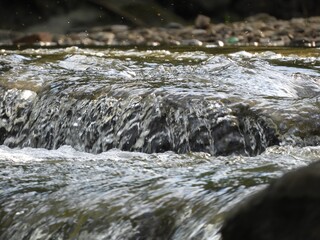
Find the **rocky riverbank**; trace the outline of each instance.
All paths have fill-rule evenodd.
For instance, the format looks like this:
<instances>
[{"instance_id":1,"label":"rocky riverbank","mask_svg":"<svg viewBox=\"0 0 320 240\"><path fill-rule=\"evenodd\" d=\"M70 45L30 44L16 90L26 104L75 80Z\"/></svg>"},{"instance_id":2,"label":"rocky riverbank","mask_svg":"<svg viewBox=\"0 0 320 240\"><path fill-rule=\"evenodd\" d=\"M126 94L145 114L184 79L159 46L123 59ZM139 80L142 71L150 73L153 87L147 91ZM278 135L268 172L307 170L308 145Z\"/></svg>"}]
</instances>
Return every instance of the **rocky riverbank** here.
<instances>
[{"instance_id":1,"label":"rocky riverbank","mask_svg":"<svg viewBox=\"0 0 320 240\"><path fill-rule=\"evenodd\" d=\"M186 26L181 24L172 22L163 27L130 27L126 25L113 25L93 27L84 31L76 31L65 34L57 34L49 32L40 32L26 33L4 30L0 31L0 46L45 46L60 47L77 45L78 46L157 46L161 45L184 46L204 46L208 47L237 46L283 46L306 47L320 47L320 17L300 18L294 18L290 20L279 20L274 17L264 14L260 14L248 18L244 21L240 22L225 23L213 24L208 16L199 15L195 20L193 25Z\"/></svg>"}]
</instances>

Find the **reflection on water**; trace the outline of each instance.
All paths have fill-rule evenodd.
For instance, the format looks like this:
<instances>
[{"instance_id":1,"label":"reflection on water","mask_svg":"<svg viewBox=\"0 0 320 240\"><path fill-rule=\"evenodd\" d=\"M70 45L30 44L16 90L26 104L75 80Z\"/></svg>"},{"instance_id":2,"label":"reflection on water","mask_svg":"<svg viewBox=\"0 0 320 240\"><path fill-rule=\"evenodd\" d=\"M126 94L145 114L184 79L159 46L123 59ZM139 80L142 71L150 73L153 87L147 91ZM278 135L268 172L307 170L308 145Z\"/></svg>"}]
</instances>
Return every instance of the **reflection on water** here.
<instances>
[{"instance_id":1,"label":"reflection on water","mask_svg":"<svg viewBox=\"0 0 320 240\"><path fill-rule=\"evenodd\" d=\"M0 215L0 239L202 239L219 239L219 228L226 212L245 197L257 191L284 172L320 159L319 139L320 99L319 51L315 49L275 49L271 52L264 49L181 49L152 50L140 49L88 49L69 48L65 49L30 49L18 51L1 50L0 73Z\"/></svg>"}]
</instances>

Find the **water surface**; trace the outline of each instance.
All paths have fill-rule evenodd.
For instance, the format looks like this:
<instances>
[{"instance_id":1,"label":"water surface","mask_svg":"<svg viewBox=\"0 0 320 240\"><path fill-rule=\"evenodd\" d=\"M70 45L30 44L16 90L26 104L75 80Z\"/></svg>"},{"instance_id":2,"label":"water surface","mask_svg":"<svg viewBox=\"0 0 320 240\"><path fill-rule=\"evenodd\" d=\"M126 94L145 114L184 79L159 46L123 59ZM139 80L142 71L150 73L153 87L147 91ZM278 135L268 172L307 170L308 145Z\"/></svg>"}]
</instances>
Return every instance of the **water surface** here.
<instances>
[{"instance_id":1,"label":"water surface","mask_svg":"<svg viewBox=\"0 0 320 240\"><path fill-rule=\"evenodd\" d=\"M248 49L225 48L221 49L82 49L73 47L64 49L1 50L0 74L0 239L219 239L219 228L227 211L244 198L263 188L271 181L287 171L320 159L319 137L320 101L319 49L258 48Z\"/></svg>"}]
</instances>

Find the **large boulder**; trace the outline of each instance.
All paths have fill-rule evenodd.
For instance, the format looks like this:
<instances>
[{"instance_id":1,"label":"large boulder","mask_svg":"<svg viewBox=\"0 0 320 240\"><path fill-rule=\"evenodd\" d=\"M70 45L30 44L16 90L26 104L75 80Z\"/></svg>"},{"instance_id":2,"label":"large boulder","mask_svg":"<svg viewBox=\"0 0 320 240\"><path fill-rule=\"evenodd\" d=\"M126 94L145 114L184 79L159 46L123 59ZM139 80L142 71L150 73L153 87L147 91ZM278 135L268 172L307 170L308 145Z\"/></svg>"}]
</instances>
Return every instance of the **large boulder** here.
<instances>
[{"instance_id":1,"label":"large boulder","mask_svg":"<svg viewBox=\"0 0 320 240\"><path fill-rule=\"evenodd\" d=\"M248 240L306 240L320 240L320 162L310 164L310 165L288 173L279 179L270 184L267 188L253 196L242 204L231 211L227 217L221 229L222 239L227 240L243 239Z\"/></svg>"}]
</instances>

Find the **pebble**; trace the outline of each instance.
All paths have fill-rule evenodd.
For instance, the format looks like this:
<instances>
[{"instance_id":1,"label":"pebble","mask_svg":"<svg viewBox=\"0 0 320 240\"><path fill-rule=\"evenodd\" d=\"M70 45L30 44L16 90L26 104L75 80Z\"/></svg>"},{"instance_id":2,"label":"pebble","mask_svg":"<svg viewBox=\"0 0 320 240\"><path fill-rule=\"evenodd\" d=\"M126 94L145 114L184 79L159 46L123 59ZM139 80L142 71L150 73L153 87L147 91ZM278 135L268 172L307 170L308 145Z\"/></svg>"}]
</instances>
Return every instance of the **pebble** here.
<instances>
[{"instance_id":1,"label":"pebble","mask_svg":"<svg viewBox=\"0 0 320 240\"><path fill-rule=\"evenodd\" d=\"M203 35L207 34L207 30L203 29L195 29L191 31L191 34L194 35Z\"/></svg>"},{"instance_id":2,"label":"pebble","mask_svg":"<svg viewBox=\"0 0 320 240\"><path fill-rule=\"evenodd\" d=\"M182 45L189 46L202 46L203 44L202 42L197 39L185 39L187 40L182 40L181 43Z\"/></svg>"},{"instance_id":3,"label":"pebble","mask_svg":"<svg viewBox=\"0 0 320 240\"><path fill-rule=\"evenodd\" d=\"M218 46L223 47L225 45L223 41L219 40L220 41L217 41Z\"/></svg>"},{"instance_id":4,"label":"pebble","mask_svg":"<svg viewBox=\"0 0 320 240\"><path fill-rule=\"evenodd\" d=\"M227 42L230 44L235 44L239 42L239 39L236 37L231 37L227 39Z\"/></svg>"},{"instance_id":5,"label":"pebble","mask_svg":"<svg viewBox=\"0 0 320 240\"><path fill-rule=\"evenodd\" d=\"M271 43L270 38L260 38L259 41L260 44L263 45L267 45Z\"/></svg>"}]
</instances>

